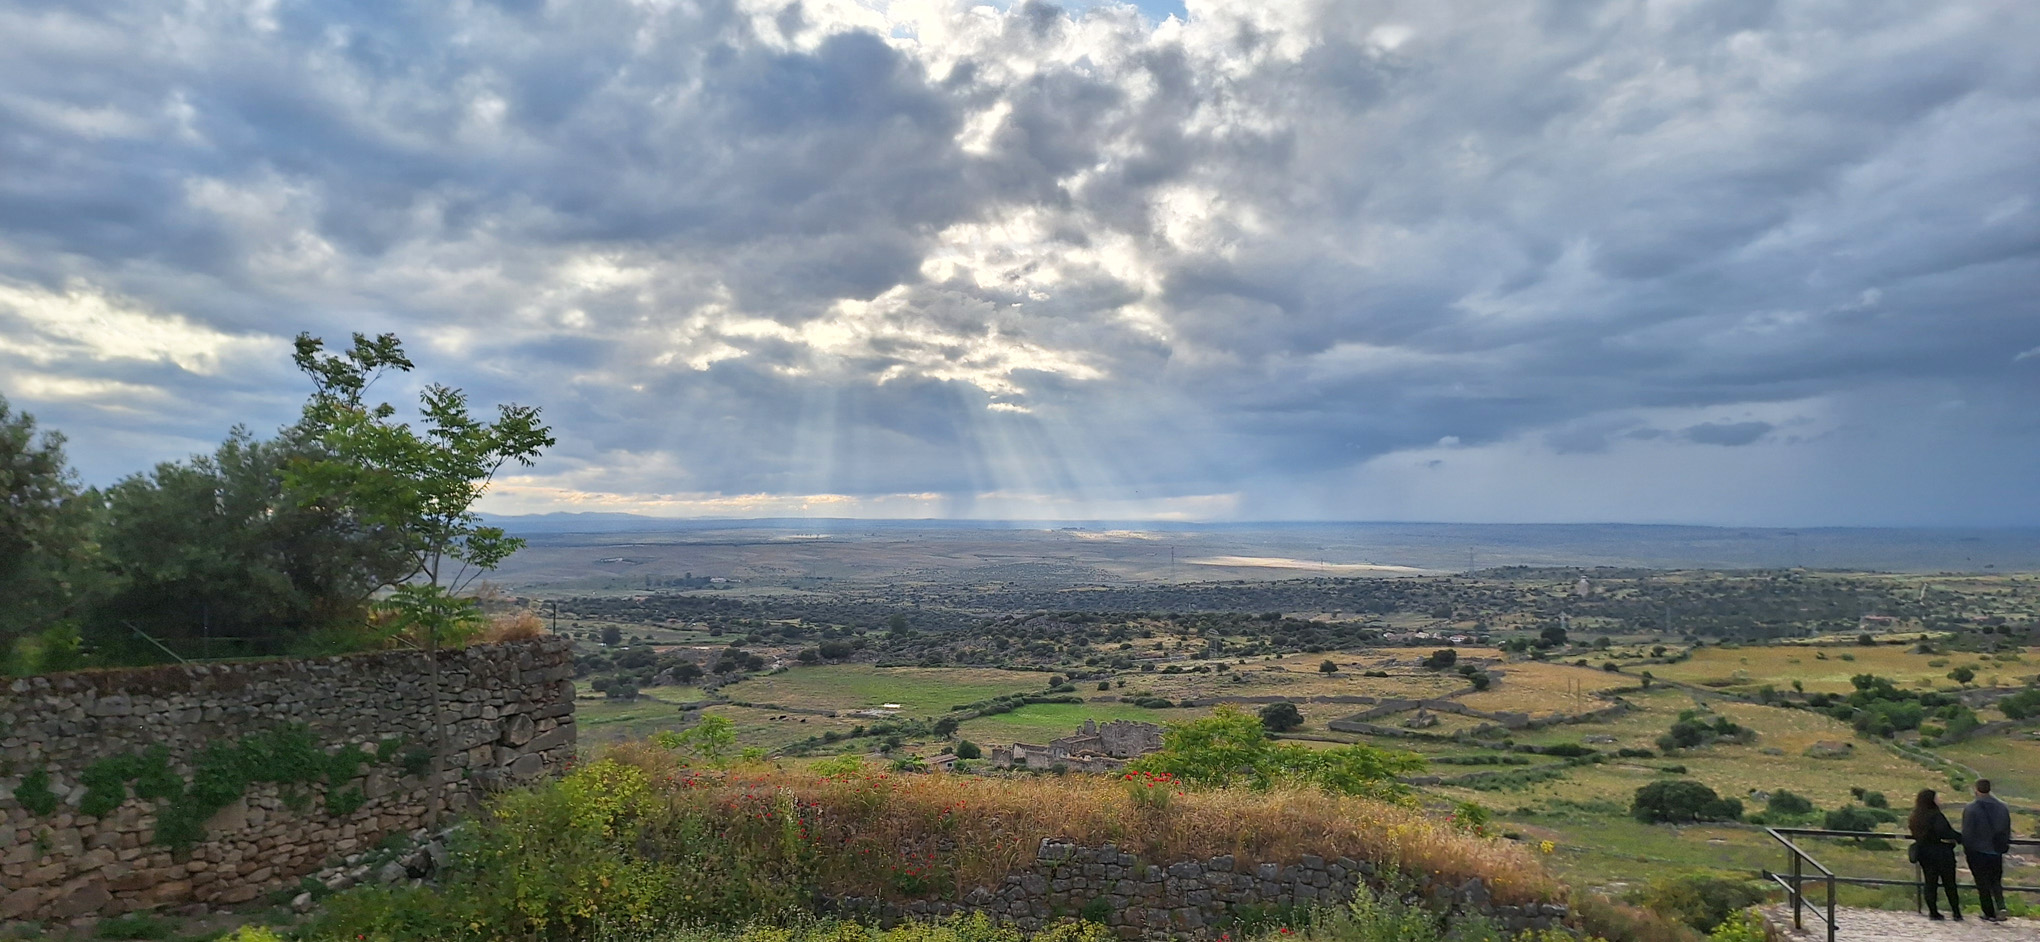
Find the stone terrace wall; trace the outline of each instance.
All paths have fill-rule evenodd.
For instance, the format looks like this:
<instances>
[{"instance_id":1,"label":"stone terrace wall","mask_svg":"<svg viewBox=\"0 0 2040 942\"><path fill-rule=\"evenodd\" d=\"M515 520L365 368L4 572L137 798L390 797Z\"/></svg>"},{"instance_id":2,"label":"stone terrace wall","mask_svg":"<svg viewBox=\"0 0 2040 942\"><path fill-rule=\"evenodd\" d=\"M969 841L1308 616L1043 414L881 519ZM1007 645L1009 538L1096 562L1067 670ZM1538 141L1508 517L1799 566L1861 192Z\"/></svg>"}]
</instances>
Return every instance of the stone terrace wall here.
<instances>
[{"instance_id":1,"label":"stone terrace wall","mask_svg":"<svg viewBox=\"0 0 2040 942\"><path fill-rule=\"evenodd\" d=\"M426 823L428 790L423 775L406 773L405 755L432 742L426 655L414 651L313 659L203 664L75 673L15 680L0 690L0 920L61 920L194 902L224 904L244 903L320 869L331 858L370 849L387 834L415 830ZM451 754L445 790L449 809L462 810L482 789L545 772L570 760L576 743L570 642L563 638L545 638L440 652L440 679ZM258 783L207 822L205 839L180 855L154 842L156 803L132 796L103 818L82 814L83 774L98 761L167 746L173 769L188 782L202 748L293 726L305 726L328 753L353 744L371 751L399 737L408 745L369 760L358 777L335 788L359 788L366 802L342 817L327 810L323 783L310 786L310 802L293 801L276 785ZM47 775L59 805L47 816L25 808L16 790L38 770Z\"/></svg>"},{"instance_id":2,"label":"stone terrace wall","mask_svg":"<svg viewBox=\"0 0 2040 942\"><path fill-rule=\"evenodd\" d=\"M1242 862L1230 856L1160 865L1147 863L1110 845L1091 847L1045 840L1038 850L1036 863L1024 872L1007 877L998 889L976 889L959 902L923 901L881 908L872 900L843 900L845 910L891 916L937 916L976 911L1032 931L1066 917L1100 917L1123 939L1185 940L1214 938L1248 914L1343 905L1363 882L1374 883L1378 875L1372 862L1306 856L1294 864ZM1567 906L1554 903L1505 904L1492 899L1485 884L1475 877L1458 886L1432 885L1424 888L1433 906L1449 912L1491 918L1509 932L1560 927L1568 916Z\"/></svg>"}]
</instances>

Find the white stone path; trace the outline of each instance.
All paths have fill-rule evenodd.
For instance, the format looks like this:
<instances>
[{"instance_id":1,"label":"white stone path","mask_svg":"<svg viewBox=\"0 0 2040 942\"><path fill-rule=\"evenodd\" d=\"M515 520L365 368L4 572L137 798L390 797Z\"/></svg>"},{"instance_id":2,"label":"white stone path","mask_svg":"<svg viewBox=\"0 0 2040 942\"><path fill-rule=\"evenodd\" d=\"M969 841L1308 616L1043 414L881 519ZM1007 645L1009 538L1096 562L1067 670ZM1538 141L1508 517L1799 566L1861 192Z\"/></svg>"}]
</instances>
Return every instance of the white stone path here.
<instances>
[{"instance_id":1,"label":"white stone path","mask_svg":"<svg viewBox=\"0 0 2040 942\"><path fill-rule=\"evenodd\" d=\"M1931 921L1924 914L1843 907L1837 909L1837 942L1973 942L2027 940L2040 941L2040 920L2015 918L1999 923L1983 922L1978 914L1965 909L1965 921ZM1793 932L1790 904L1777 904L1766 909L1771 923L1788 942L1826 942L1826 928L1822 920L1809 912L1803 918L1804 930Z\"/></svg>"}]
</instances>

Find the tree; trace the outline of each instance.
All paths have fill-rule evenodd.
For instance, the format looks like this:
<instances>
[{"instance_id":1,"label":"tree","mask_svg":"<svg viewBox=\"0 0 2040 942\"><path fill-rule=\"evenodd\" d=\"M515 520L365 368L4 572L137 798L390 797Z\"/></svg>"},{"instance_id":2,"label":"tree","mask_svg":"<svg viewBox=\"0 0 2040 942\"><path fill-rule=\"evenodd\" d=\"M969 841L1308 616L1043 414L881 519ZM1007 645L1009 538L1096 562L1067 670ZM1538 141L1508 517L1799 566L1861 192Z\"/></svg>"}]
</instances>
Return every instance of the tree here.
<instances>
[{"instance_id":1,"label":"tree","mask_svg":"<svg viewBox=\"0 0 2040 942\"><path fill-rule=\"evenodd\" d=\"M396 408L386 403L370 405L363 399L368 387L388 371L408 372L414 367L393 333L371 339L355 333L352 347L340 355L325 354L323 341L301 333L295 341L294 361L316 386L299 426L320 445L320 457L294 462L285 479L313 506L390 536L407 556L408 572L388 584L394 590L389 605L395 627L408 631L425 651L436 732L430 778L429 820L437 821L442 804L446 726L438 678L440 642L457 637L478 622L473 600L459 597L470 583L514 553L524 542L482 523L473 508L500 469L511 462L526 467L556 442L534 406L501 405L493 423L474 419L463 391L430 383L420 396L421 430L396 420Z\"/></svg>"},{"instance_id":2,"label":"tree","mask_svg":"<svg viewBox=\"0 0 2040 942\"><path fill-rule=\"evenodd\" d=\"M960 760L969 760L982 758L982 748L972 740L962 740L955 746L954 755Z\"/></svg>"},{"instance_id":3,"label":"tree","mask_svg":"<svg viewBox=\"0 0 2040 942\"><path fill-rule=\"evenodd\" d=\"M1128 764L1129 770L1171 774L1191 785L1207 787L1244 787L1261 791L1283 783L1317 786L1327 791L1399 800L1408 792L1395 778L1423 768L1423 760L1414 754L1360 746L1314 749L1294 743L1278 743L1269 739L1259 718L1230 705L1218 706L1209 717L1172 726L1164 737L1164 749Z\"/></svg>"},{"instance_id":4,"label":"tree","mask_svg":"<svg viewBox=\"0 0 2040 942\"><path fill-rule=\"evenodd\" d=\"M1285 701L1268 704L1261 708L1258 713L1262 726L1270 732L1283 732L1299 728L1304 724L1304 719L1300 711L1294 703Z\"/></svg>"},{"instance_id":5,"label":"tree","mask_svg":"<svg viewBox=\"0 0 2040 942\"><path fill-rule=\"evenodd\" d=\"M4 397L0 397L0 599L0 674L75 667L76 629L58 623L72 614L83 583L91 581L97 549L93 539L98 510L97 494L80 490L63 452L64 437L53 431L38 432L33 415L12 411Z\"/></svg>"},{"instance_id":6,"label":"tree","mask_svg":"<svg viewBox=\"0 0 2040 942\"><path fill-rule=\"evenodd\" d=\"M615 646L621 644L623 639L622 633L619 627L614 625L605 625L599 632L600 643L606 646Z\"/></svg>"},{"instance_id":7,"label":"tree","mask_svg":"<svg viewBox=\"0 0 2040 942\"><path fill-rule=\"evenodd\" d=\"M1337 673L1338 669L1337 665L1332 659L1326 659L1320 663L1318 670L1322 673L1327 674Z\"/></svg>"},{"instance_id":8,"label":"tree","mask_svg":"<svg viewBox=\"0 0 2040 942\"><path fill-rule=\"evenodd\" d=\"M178 643L195 657L279 653L285 645L302 652L360 645L372 594L410 572L403 546L384 531L362 527L286 485L292 463L320 458L319 447L298 428L286 428L277 439L259 440L237 427L213 453L161 464L148 473L132 475L106 490L105 565L119 583L94 604L88 618L105 652L127 648L120 660L153 661L162 656L155 643ZM150 643L132 632L146 629Z\"/></svg>"},{"instance_id":9,"label":"tree","mask_svg":"<svg viewBox=\"0 0 2040 942\"><path fill-rule=\"evenodd\" d=\"M1632 800L1631 815L1643 823L1674 823L1741 819L1741 801L1732 798L1724 799L1704 784L1688 779L1677 779L1650 783L1637 789Z\"/></svg>"},{"instance_id":10,"label":"tree","mask_svg":"<svg viewBox=\"0 0 2040 942\"><path fill-rule=\"evenodd\" d=\"M1422 667L1431 670L1442 670L1452 666L1457 662L1458 652L1454 649L1447 648L1435 650L1423 660Z\"/></svg>"},{"instance_id":11,"label":"tree","mask_svg":"<svg viewBox=\"0 0 2040 942\"><path fill-rule=\"evenodd\" d=\"M1960 684L1966 685L1972 682L1976 675L1974 668L1968 665L1962 665L1949 672L1947 676Z\"/></svg>"}]
</instances>

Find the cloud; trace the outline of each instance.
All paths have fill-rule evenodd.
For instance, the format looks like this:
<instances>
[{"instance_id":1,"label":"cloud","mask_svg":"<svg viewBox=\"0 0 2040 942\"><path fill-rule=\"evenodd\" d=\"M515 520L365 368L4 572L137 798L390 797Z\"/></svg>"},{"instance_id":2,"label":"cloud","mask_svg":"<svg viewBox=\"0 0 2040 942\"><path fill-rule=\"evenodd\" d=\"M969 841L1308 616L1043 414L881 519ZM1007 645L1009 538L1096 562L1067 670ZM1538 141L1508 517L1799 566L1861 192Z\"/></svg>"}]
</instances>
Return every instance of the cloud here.
<instances>
[{"instance_id":1,"label":"cloud","mask_svg":"<svg viewBox=\"0 0 2040 942\"><path fill-rule=\"evenodd\" d=\"M1996 477L1947 455L2026 454L2040 430L2015 411L1890 408L1894 388L1937 402L2030 402L2040 219L2030 158L2040 147L2040 75L2027 64L2040 13L2029 5L1518 4L1193 0L1179 19L1112 4L714 0L689 5L595 1L406 7L30 5L0 11L0 347L0 390L66 430L87 476L102 481L215 439L230 425L286 422L304 392L280 346L294 332L398 331L429 378L544 407L563 434L517 506L652 503L677 514L727 499L788 508L819 494L909 515L921 494L948 511L1044 508L1321 517L1445 512L1494 448L1600 485L1553 514L1629 508L1599 473L1657 454L1671 479L1775 454L1770 476L1832 477L1868 438L1927 455L1867 505L1957 493L1976 507L2031 505ZM1343 488L1407 461L1428 469L1410 502L1357 502ZM1865 517L1807 491L1831 523ZM1817 432L1793 410L1824 403Z\"/></svg>"},{"instance_id":2,"label":"cloud","mask_svg":"<svg viewBox=\"0 0 2040 942\"><path fill-rule=\"evenodd\" d=\"M1727 446L1741 446L1757 441L1775 428L1771 423L1759 421L1740 422L1718 422L1695 425L1686 428L1679 434L1686 440L1701 444Z\"/></svg>"}]
</instances>

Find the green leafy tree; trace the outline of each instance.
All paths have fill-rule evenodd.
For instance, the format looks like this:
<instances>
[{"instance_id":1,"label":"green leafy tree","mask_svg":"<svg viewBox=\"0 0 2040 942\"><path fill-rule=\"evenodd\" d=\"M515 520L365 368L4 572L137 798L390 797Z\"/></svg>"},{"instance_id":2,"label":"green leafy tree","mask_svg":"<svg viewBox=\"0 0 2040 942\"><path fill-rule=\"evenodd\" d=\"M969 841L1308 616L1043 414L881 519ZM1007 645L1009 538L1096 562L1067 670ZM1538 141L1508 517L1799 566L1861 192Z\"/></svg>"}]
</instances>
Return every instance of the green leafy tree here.
<instances>
[{"instance_id":1,"label":"green leafy tree","mask_svg":"<svg viewBox=\"0 0 2040 942\"><path fill-rule=\"evenodd\" d=\"M346 516L288 487L286 477L292 465L322 457L318 447L300 428L285 429L277 439L259 440L237 427L216 451L125 478L106 492L105 565L119 581L92 609L90 619L105 648L130 648L129 660L156 660L162 654L129 630L138 629L193 656L276 653L286 644L299 651L354 646L373 594L410 574L409 556L388 532L356 526Z\"/></svg>"},{"instance_id":2,"label":"green leafy tree","mask_svg":"<svg viewBox=\"0 0 2040 942\"><path fill-rule=\"evenodd\" d=\"M1742 812L1741 802L1733 798L1722 798L1712 789L1702 783L1688 779L1677 779L1650 783L1637 789L1632 802L1631 815L1643 823L1678 823L1700 821L1731 821L1740 819Z\"/></svg>"},{"instance_id":3,"label":"green leafy tree","mask_svg":"<svg viewBox=\"0 0 2040 942\"><path fill-rule=\"evenodd\" d=\"M681 732L661 732L655 739L660 745L670 749L689 752L705 764L716 767L726 766L736 743L735 725L731 720L719 714L704 713L695 725Z\"/></svg>"},{"instance_id":4,"label":"green leafy tree","mask_svg":"<svg viewBox=\"0 0 2040 942\"><path fill-rule=\"evenodd\" d=\"M1216 708L1210 717L1173 725L1165 735L1163 749L1128 764L1133 771L1168 773L1191 785L1207 787L1243 787L1262 791L1280 784L1313 785L1332 792L1399 800L1408 793L1395 777L1422 769L1424 761L1414 754L1359 745L1321 749L1270 740L1259 718L1229 704Z\"/></svg>"},{"instance_id":5,"label":"green leafy tree","mask_svg":"<svg viewBox=\"0 0 2040 942\"><path fill-rule=\"evenodd\" d=\"M1270 732L1283 732L1299 728L1304 724L1304 718L1295 704L1287 701L1265 705L1257 712L1263 727Z\"/></svg>"},{"instance_id":6,"label":"green leafy tree","mask_svg":"<svg viewBox=\"0 0 2040 942\"><path fill-rule=\"evenodd\" d=\"M76 630L66 623L93 574L97 551L94 536L98 507L97 494L80 489L63 453L63 436L53 431L39 431L32 415L13 411L0 396L0 601L0 673L63 669L78 665Z\"/></svg>"},{"instance_id":7,"label":"green leafy tree","mask_svg":"<svg viewBox=\"0 0 2040 942\"><path fill-rule=\"evenodd\" d=\"M458 640L476 622L474 601L461 596L462 590L524 545L498 527L484 526L474 508L499 470L509 463L527 467L555 441L535 406L500 405L494 422L474 418L463 391L430 383L420 396L420 428L398 420L394 405L367 403L365 392L381 376L414 368L395 335L356 336L343 354L328 354L321 340L301 333L295 341L294 361L316 386L300 425L320 447L319 458L295 462L285 478L311 506L390 537L407 557L407 572L392 581L391 622L425 650L435 715L441 715L438 650L443 640ZM432 752L430 815L436 819L441 802L445 746L442 731Z\"/></svg>"}]
</instances>

